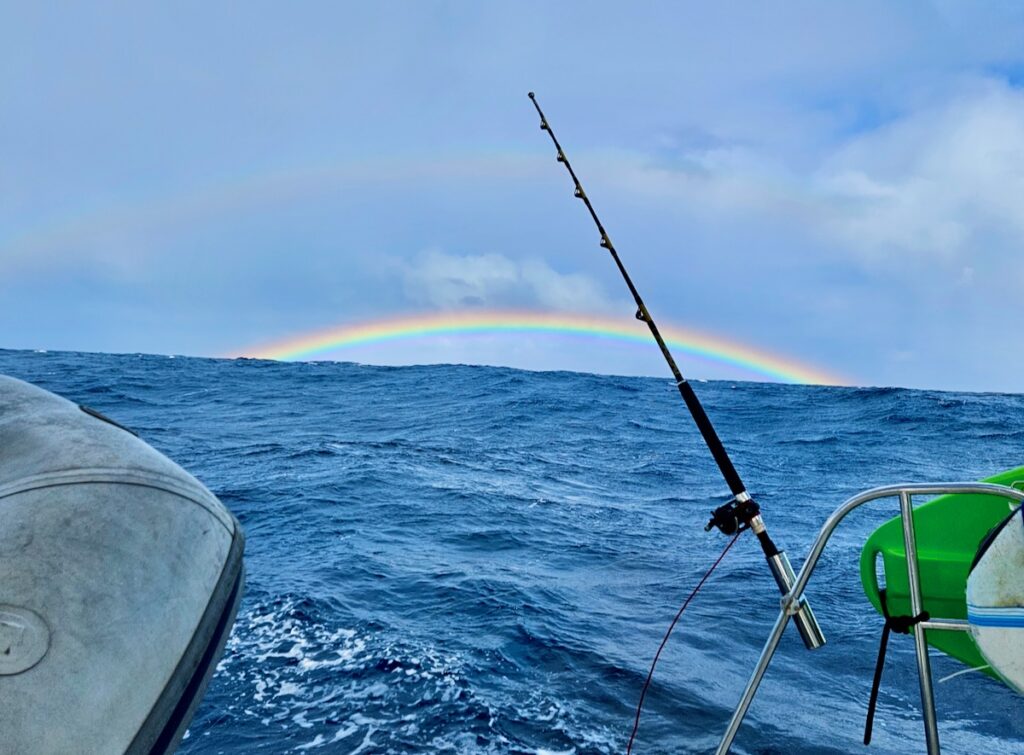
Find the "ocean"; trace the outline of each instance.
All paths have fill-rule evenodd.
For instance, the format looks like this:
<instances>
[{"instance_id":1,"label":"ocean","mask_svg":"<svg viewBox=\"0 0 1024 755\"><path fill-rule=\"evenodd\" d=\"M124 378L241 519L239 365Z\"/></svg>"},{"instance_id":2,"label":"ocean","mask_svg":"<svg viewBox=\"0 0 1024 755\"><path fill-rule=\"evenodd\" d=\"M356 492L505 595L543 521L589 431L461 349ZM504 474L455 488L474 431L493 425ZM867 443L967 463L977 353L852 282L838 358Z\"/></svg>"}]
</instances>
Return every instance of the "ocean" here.
<instances>
[{"instance_id":1,"label":"ocean","mask_svg":"<svg viewBox=\"0 0 1024 755\"><path fill-rule=\"evenodd\" d=\"M292 363L134 355L0 351L0 370L97 409L122 423L201 479L236 514L246 531L247 592L223 659L180 750L184 753L622 753L630 732L636 703L653 654L677 608L727 541L702 527L729 494L670 380L468 366L380 367L338 362ZM798 567L824 518L846 498L865 488L891 482L973 480L1024 463L1024 395L961 393L883 388L841 388L721 381L693 384L776 538ZM860 744L881 622L862 594L856 567L862 540L897 508L891 500L854 513L828 548L807 592L830 643L809 654L790 627L733 750L738 753L924 752L912 639L893 635L871 748ZM713 751L774 620L779 596L752 536L743 535L686 613L664 652L647 699L634 753L684 753ZM1024 750L1022 700L993 679L971 672L935 685L943 750L953 753L1006 753ZM962 667L935 652L936 680Z\"/></svg>"}]
</instances>

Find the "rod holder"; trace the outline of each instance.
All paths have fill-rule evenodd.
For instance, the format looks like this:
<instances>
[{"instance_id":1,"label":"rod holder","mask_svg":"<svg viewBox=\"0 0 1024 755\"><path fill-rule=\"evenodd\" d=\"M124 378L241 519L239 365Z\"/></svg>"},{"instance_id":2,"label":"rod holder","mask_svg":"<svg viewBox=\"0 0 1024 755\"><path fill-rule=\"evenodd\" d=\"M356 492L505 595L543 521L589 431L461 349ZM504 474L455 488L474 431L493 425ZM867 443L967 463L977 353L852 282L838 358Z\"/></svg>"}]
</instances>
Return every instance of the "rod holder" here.
<instances>
[{"instance_id":1,"label":"rod holder","mask_svg":"<svg viewBox=\"0 0 1024 755\"><path fill-rule=\"evenodd\" d=\"M784 604L783 608L791 615L807 650L815 650L826 644L826 640L812 609L806 599L802 595L796 603L795 609L790 608ZM796 581L796 576L787 555L784 551L780 551L766 559L785 601L791 593Z\"/></svg>"}]
</instances>

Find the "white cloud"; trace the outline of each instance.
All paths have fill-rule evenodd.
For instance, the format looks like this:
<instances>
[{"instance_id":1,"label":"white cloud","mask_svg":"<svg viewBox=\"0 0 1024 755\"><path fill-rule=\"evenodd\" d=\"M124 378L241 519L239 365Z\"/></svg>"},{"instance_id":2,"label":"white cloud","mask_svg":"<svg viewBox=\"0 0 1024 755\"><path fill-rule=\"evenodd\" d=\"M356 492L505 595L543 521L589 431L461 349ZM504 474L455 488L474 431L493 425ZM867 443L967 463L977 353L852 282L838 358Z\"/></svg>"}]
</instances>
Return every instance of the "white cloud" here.
<instances>
[{"instance_id":1,"label":"white cloud","mask_svg":"<svg viewBox=\"0 0 1024 755\"><path fill-rule=\"evenodd\" d=\"M722 215L715 222L738 220L749 223L759 217L789 225L797 234L813 233L821 244L872 267L890 264L912 270L924 264L947 263L960 271L975 255L996 256L1019 265L1024 247L1024 91L1000 80L963 80L939 97L897 118L824 147L816 160L797 165L764 145L709 141L656 160L626 154L604 155L599 181L629 193Z\"/></svg>"},{"instance_id":2,"label":"white cloud","mask_svg":"<svg viewBox=\"0 0 1024 755\"><path fill-rule=\"evenodd\" d=\"M1024 246L1024 92L997 82L975 82L943 103L915 112L892 124L863 135L842 147L822 166L815 185L828 211L823 217L825 229L850 246L868 252L905 252L953 260L975 250L982 239L998 237Z\"/></svg>"},{"instance_id":3,"label":"white cloud","mask_svg":"<svg viewBox=\"0 0 1024 755\"><path fill-rule=\"evenodd\" d=\"M575 311L606 311L614 306L600 285L582 273L559 273L539 258L520 261L495 253L460 255L427 249L410 262L402 264L403 287L407 298L414 303L445 309L470 307L493 308L528 306L554 310Z\"/></svg>"}]
</instances>

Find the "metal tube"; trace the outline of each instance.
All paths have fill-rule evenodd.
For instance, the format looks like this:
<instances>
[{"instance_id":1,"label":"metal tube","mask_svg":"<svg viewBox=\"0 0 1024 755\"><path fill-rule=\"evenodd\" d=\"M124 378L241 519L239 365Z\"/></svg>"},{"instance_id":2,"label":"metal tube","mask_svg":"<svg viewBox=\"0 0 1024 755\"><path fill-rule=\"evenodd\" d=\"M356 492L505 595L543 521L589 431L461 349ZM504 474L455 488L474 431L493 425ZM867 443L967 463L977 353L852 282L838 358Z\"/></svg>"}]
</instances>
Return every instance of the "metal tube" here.
<instances>
[{"instance_id":1,"label":"metal tube","mask_svg":"<svg viewBox=\"0 0 1024 755\"><path fill-rule=\"evenodd\" d=\"M823 646L826 642L824 635L808 602L804 597L799 597L796 611L793 615L794 621L805 646L808 650L814 650ZM783 596L788 595L796 581L796 577L785 551L781 551L768 558L768 563Z\"/></svg>"},{"instance_id":2,"label":"metal tube","mask_svg":"<svg viewBox=\"0 0 1024 755\"><path fill-rule=\"evenodd\" d=\"M989 494L1011 499L1024 503L1024 492L1003 486L990 483L936 483L934 484L904 484L881 486L860 493L847 500L826 519L812 547L797 576L796 584L785 600L790 603L795 595L802 595L824 547L839 523L854 509L873 500L897 495L904 490L913 495L938 495L954 493L963 494Z\"/></svg>"},{"instance_id":3,"label":"metal tube","mask_svg":"<svg viewBox=\"0 0 1024 755\"><path fill-rule=\"evenodd\" d=\"M780 641L790 614L781 610L759 658L758 662L748 682L741 698L731 718L727 729L722 738L716 751L716 755L726 755L735 737Z\"/></svg>"},{"instance_id":4,"label":"metal tube","mask_svg":"<svg viewBox=\"0 0 1024 755\"><path fill-rule=\"evenodd\" d=\"M943 619L939 618L921 622L917 625L923 629L930 629L950 631L969 631L970 625L966 620L952 619Z\"/></svg>"},{"instance_id":5,"label":"metal tube","mask_svg":"<svg viewBox=\"0 0 1024 755\"><path fill-rule=\"evenodd\" d=\"M928 649L925 629L919 625L914 631L914 636L919 675L919 679L927 750L930 755L938 755L940 750ZM913 509L911 495L905 490L901 490L899 496L903 528L910 594L911 614L917 616L923 610L913 517Z\"/></svg>"}]
</instances>

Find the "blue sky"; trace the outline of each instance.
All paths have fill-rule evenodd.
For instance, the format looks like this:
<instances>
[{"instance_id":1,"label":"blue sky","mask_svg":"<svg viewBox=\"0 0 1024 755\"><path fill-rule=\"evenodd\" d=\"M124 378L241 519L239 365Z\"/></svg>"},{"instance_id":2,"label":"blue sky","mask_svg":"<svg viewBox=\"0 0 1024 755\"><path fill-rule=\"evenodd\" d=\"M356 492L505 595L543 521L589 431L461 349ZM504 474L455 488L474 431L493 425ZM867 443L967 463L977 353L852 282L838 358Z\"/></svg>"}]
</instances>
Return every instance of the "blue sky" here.
<instances>
[{"instance_id":1,"label":"blue sky","mask_svg":"<svg viewBox=\"0 0 1024 755\"><path fill-rule=\"evenodd\" d=\"M306 3L8 6L0 12L0 347L216 355L306 331L400 314L479 307L633 315L627 295L524 96L535 90L656 318L707 330L874 384L1020 392L1022 388L1021 314L1024 303L1024 9L1013 3L803 3L709 7L698 3ZM368 347L341 356L378 363L466 362L663 375L657 351L532 336L433 339ZM726 367L677 356L692 377L732 377Z\"/></svg>"}]
</instances>

